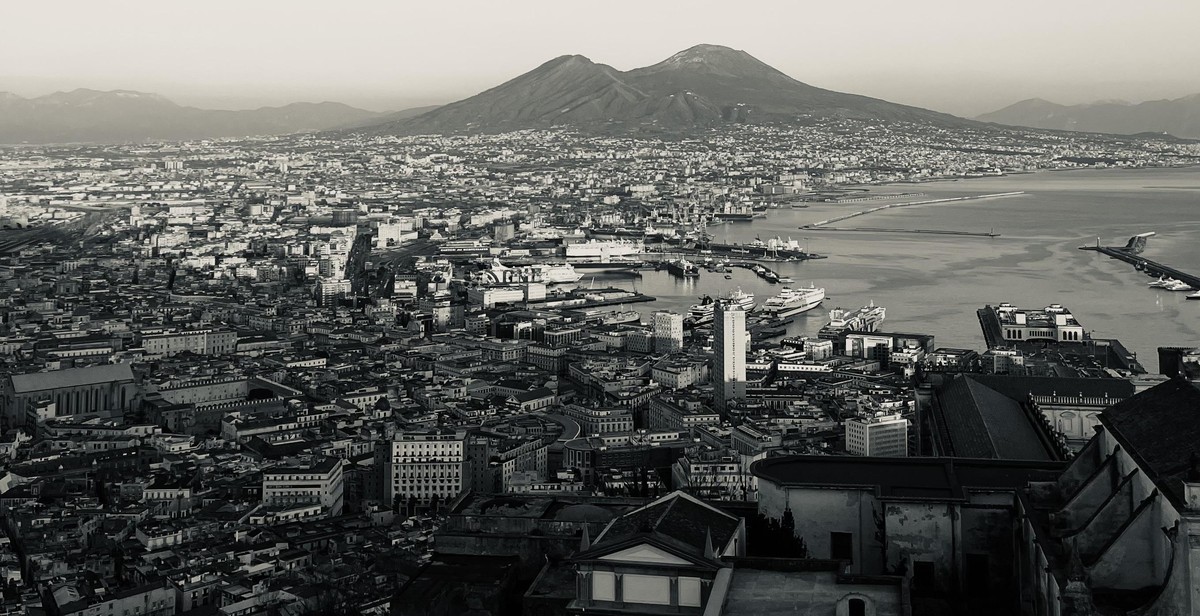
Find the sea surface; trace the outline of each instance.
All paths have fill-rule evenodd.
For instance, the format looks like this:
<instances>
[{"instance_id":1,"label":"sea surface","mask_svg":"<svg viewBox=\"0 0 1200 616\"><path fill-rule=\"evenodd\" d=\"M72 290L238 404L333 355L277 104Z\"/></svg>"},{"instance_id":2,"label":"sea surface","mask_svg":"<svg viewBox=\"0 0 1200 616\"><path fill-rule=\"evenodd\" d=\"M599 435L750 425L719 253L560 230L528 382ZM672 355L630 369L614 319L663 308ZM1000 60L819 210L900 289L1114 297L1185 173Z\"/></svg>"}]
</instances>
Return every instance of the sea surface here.
<instances>
[{"instance_id":1,"label":"sea surface","mask_svg":"<svg viewBox=\"0 0 1200 616\"><path fill-rule=\"evenodd\" d=\"M788 333L815 335L833 307L856 308L872 301L887 308L884 331L932 333L938 346L985 349L975 310L985 305L1009 302L1022 307L1043 307L1056 302L1065 305L1094 337L1120 339L1150 371L1157 371L1157 346L1200 345L1200 301L1186 301L1185 294L1147 288L1150 278L1122 262L1078 247L1084 245L1123 245L1132 234L1154 231L1144 256L1186 271L1200 273L1200 167L1170 169L1061 171L939 182L871 187L870 194L921 192L926 196L899 198L898 202L1022 191L1024 195L905 207L873 213L840 222L834 226L998 232L997 238L903 233L802 230L798 227L890 202L878 201L838 204L813 203L806 209L771 209L764 218L709 227L716 241L746 242L776 237L796 239L827 259L766 264L802 287L811 282L826 288L828 297L824 305L796 318ZM754 293L760 303L780 290L746 270L734 268L731 279L703 270L699 279L681 280L665 272L645 271L638 277L599 275L585 278L580 285L611 286L632 289L656 297L656 302L631 305L648 321L649 313L660 308L683 312L705 294L715 297L738 288Z\"/></svg>"}]
</instances>

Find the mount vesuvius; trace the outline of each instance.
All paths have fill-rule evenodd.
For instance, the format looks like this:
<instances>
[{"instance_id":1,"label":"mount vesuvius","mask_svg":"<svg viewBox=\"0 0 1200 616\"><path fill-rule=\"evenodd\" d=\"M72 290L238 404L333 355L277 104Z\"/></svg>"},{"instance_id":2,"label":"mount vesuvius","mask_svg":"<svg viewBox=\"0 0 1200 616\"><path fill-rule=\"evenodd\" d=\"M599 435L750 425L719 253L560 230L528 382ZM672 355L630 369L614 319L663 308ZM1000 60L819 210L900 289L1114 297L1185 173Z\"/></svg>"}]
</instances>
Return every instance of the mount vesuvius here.
<instances>
[{"instance_id":1,"label":"mount vesuvius","mask_svg":"<svg viewBox=\"0 0 1200 616\"><path fill-rule=\"evenodd\" d=\"M450 103L414 117L382 123L362 130L376 134L443 134L491 132L560 126L587 129L626 129L641 128L671 130L708 127L728 123L794 122L814 118L848 118L885 121L909 121L951 126L977 125L971 121L942 113L867 97L822 89L798 81L745 52L717 45L696 45L651 66L623 72L579 55L561 56L507 82L466 99Z\"/></svg>"}]
</instances>

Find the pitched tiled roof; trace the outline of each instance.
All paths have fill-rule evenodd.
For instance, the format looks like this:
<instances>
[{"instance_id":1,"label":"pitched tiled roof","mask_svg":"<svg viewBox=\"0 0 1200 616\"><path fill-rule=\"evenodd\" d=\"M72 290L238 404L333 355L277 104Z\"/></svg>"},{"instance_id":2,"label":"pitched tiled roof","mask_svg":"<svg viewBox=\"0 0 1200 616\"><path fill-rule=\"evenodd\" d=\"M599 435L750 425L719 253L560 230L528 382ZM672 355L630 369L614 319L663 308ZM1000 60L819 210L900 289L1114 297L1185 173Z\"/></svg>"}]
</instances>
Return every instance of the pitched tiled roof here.
<instances>
[{"instance_id":1,"label":"pitched tiled roof","mask_svg":"<svg viewBox=\"0 0 1200 616\"><path fill-rule=\"evenodd\" d=\"M595 541L593 548L622 541L641 532L665 536L695 555L704 556L707 538L710 533L713 547L719 552L731 541L740 523L740 519L679 492L675 492L646 506L623 515L615 519Z\"/></svg>"},{"instance_id":2,"label":"pitched tiled roof","mask_svg":"<svg viewBox=\"0 0 1200 616\"><path fill-rule=\"evenodd\" d=\"M1024 460L1052 460L1055 456L1047 448L1038 427L1018 401L983 384L972 375L963 375L954 379L937 392L938 400L937 419L942 437L948 441L950 453L961 457Z\"/></svg>"},{"instance_id":3,"label":"pitched tiled roof","mask_svg":"<svg viewBox=\"0 0 1200 616\"><path fill-rule=\"evenodd\" d=\"M12 375L13 391L19 394L61 388L74 387L120 381L131 381L134 377L129 364L118 363L60 370L54 371Z\"/></svg>"},{"instance_id":4,"label":"pitched tiled roof","mask_svg":"<svg viewBox=\"0 0 1200 616\"><path fill-rule=\"evenodd\" d=\"M1191 457L1200 454L1200 387L1178 377L1147 390L1109 408L1100 415L1101 423L1137 462L1139 466L1177 506L1183 506L1183 480L1189 470Z\"/></svg>"}]
</instances>

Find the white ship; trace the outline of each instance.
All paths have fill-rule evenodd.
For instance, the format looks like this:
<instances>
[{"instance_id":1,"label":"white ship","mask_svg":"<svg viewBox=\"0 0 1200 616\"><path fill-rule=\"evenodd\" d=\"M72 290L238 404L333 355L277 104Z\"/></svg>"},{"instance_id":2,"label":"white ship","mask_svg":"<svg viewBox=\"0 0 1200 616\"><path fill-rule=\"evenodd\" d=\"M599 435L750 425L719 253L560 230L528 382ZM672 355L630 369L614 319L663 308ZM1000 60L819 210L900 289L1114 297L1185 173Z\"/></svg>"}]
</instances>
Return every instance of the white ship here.
<instances>
[{"instance_id":1,"label":"white ship","mask_svg":"<svg viewBox=\"0 0 1200 616\"><path fill-rule=\"evenodd\" d=\"M582 279L583 275L577 272L570 263L550 263L523 265L519 267L510 267L503 264L497 259L493 259L488 269L481 271L482 281L486 283L499 284L519 282L541 282L547 284L564 284L575 283Z\"/></svg>"},{"instance_id":2,"label":"white ship","mask_svg":"<svg viewBox=\"0 0 1200 616\"><path fill-rule=\"evenodd\" d=\"M751 312L756 308L755 297L752 293L743 292L739 287L737 290L730 294L727 300L734 303L747 312Z\"/></svg>"},{"instance_id":3,"label":"white ship","mask_svg":"<svg viewBox=\"0 0 1200 616\"><path fill-rule=\"evenodd\" d=\"M1178 280L1173 280L1164 287L1163 288L1168 291L1181 292L1190 292L1196 290L1186 283Z\"/></svg>"},{"instance_id":4,"label":"white ship","mask_svg":"<svg viewBox=\"0 0 1200 616\"><path fill-rule=\"evenodd\" d=\"M828 339L836 339L842 332L876 332L885 317L885 308L881 306L875 306L873 301L868 305L853 311L844 310L840 308L836 308L830 311L830 321L819 330L818 337Z\"/></svg>"},{"instance_id":5,"label":"white ship","mask_svg":"<svg viewBox=\"0 0 1200 616\"><path fill-rule=\"evenodd\" d=\"M776 296L768 299L762 306L763 311L778 318L785 318L806 312L820 305L826 294L824 288L818 288L813 285L808 288L790 288L786 287Z\"/></svg>"}]
</instances>

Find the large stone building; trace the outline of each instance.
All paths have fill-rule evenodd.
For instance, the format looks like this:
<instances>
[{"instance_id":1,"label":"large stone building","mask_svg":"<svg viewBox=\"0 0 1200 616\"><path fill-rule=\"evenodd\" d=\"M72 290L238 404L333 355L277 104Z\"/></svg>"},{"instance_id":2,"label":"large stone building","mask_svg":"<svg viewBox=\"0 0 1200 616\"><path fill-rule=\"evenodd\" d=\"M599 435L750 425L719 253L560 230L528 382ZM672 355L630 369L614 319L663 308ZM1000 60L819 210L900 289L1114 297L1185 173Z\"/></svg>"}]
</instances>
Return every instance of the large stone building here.
<instances>
[{"instance_id":1,"label":"large stone building","mask_svg":"<svg viewBox=\"0 0 1200 616\"><path fill-rule=\"evenodd\" d=\"M327 457L311 464L290 464L273 467L263 470L262 497L264 506L281 510L318 505L319 511L318 515L324 517L333 517L343 514L344 490L343 460L339 458Z\"/></svg>"},{"instance_id":2,"label":"large stone building","mask_svg":"<svg viewBox=\"0 0 1200 616\"><path fill-rule=\"evenodd\" d=\"M380 444L376 449L376 467L382 475L382 496L386 504L390 504L397 498L405 501L415 498L418 503L429 504L435 497L442 502L452 500L462 492L469 476L465 454L466 436L465 431L430 430L397 434L392 440Z\"/></svg>"},{"instance_id":3,"label":"large stone building","mask_svg":"<svg viewBox=\"0 0 1200 616\"><path fill-rule=\"evenodd\" d=\"M3 418L8 426L21 426L26 424L27 415L35 402L48 401L55 405L56 416L69 416L93 413L120 416L138 404L139 390L133 373L129 364L107 364L101 365L44 372L11 375L0 381L3 390L0 401Z\"/></svg>"}]
</instances>

